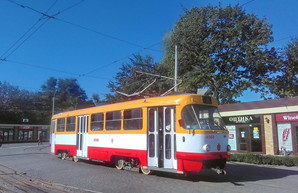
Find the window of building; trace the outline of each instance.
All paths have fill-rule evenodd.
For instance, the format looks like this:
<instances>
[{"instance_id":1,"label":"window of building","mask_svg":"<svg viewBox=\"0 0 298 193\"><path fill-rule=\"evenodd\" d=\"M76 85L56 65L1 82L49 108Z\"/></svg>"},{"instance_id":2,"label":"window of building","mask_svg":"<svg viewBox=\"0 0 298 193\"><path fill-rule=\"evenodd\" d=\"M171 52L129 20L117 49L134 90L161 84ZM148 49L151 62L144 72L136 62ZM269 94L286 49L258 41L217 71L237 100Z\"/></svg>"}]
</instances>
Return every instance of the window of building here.
<instances>
[{"instance_id":1,"label":"window of building","mask_svg":"<svg viewBox=\"0 0 298 193\"><path fill-rule=\"evenodd\" d=\"M99 131L103 130L103 120L104 122L103 116L104 118L103 113L98 113L96 114L92 114L91 117L91 131Z\"/></svg>"},{"instance_id":2,"label":"window of building","mask_svg":"<svg viewBox=\"0 0 298 193\"><path fill-rule=\"evenodd\" d=\"M70 117L67 117L66 127L66 131L75 131L75 125L76 117L74 116Z\"/></svg>"},{"instance_id":3,"label":"window of building","mask_svg":"<svg viewBox=\"0 0 298 193\"><path fill-rule=\"evenodd\" d=\"M65 119L64 118L60 118L59 120L58 118L57 128L57 132L64 132L65 126Z\"/></svg>"},{"instance_id":4,"label":"window of building","mask_svg":"<svg viewBox=\"0 0 298 193\"><path fill-rule=\"evenodd\" d=\"M124 130L141 130L142 128L142 109L140 108L138 109L134 109L124 110Z\"/></svg>"},{"instance_id":5,"label":"window of building","mask_svg":"<svg viewBox=\"0 0 298 193\"><path fill-rule=\"evenodd\" d=\"M106 115L106 130L120 130L121 126L121 111L114 111L112 112L107 112Z\"/></svg>"}]
</instances>

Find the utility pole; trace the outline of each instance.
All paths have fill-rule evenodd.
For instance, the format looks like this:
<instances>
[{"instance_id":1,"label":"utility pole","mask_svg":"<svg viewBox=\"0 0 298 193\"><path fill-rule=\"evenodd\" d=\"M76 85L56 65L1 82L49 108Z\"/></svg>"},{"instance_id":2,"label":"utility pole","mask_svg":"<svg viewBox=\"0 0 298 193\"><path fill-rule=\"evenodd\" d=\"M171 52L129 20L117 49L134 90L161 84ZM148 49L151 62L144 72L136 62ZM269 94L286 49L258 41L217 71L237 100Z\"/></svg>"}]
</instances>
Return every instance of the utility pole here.
<instances>
[{"instance_id":1,"label":"utility pole","mask_svg":"<svg viewBox=\"0 0 298 193\"><path fill-rule=\"evenodd\" d=\"M175 45L175 70L174 85L174 91L177 92L178 92L177 80L178 72L178 50L177 52L178 48L177 50L177 45Z\"/></svg>"},{"instance_id":2,"label":"utility pole","mask_svg":"<svg viewBox=\"0 0 298 193\"><path fill-rule=\"evenodd\" d=\"M52 98L52 117L54 115L55 105L55 96L57 92L57 91L56 89Z\"/></svg>"}]
</instances>

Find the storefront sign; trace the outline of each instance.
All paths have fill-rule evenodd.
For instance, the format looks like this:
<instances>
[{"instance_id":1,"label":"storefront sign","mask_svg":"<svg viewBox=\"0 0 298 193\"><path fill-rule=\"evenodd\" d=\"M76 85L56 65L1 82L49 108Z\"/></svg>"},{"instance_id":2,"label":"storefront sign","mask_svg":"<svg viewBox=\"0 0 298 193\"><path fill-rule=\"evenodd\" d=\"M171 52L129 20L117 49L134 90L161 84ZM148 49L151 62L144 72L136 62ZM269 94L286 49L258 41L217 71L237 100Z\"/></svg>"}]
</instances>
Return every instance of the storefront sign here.
<instances>
[{"instance_id":1,"label":"storefront sign","mask_svg":"<svg viewBox=\"0 0 298 193\"><path fill-rule=\"evenodd\" d=\"M293 150L292 137L291 128L291 124L277 124L278 137L279 149L279 150L281 153L286 152L292 152Z\"/></svg>"},{"instance_id":2,"label":"storefront sign","mask_svg":"<svg viewBox=\"0 0 298 193\"><path fill-rule=\"evenodd\" d=\"M276 122L285 122L298 121L298 113L290 113L286 114L278 114L274 115L276 116Z\"/></svg>"},{"instance_id":3,"label":"storefront sign","mask_svg":"<svg viewBox=\"0 0 298 193\"><path fill-rule=\"evenodd\" d=\"M227 117L223 117L223 120L226 125L241 124L259 123L260 123L260 115L244 115L246 116L241 116Z\"/></svg>"},{"instance_id":4,"label":"storefront sign","mask_svg":"<svg viewBox=\"0 0 298 193\"><path fill-rule=\"evenodd\" d=\"M236 133L236 127L234 126L226 126L226 127L229 132L229 138L228 143L231 147L232 152L233 151L236 151L237 149Z\"/></svg>"}]
</instances>

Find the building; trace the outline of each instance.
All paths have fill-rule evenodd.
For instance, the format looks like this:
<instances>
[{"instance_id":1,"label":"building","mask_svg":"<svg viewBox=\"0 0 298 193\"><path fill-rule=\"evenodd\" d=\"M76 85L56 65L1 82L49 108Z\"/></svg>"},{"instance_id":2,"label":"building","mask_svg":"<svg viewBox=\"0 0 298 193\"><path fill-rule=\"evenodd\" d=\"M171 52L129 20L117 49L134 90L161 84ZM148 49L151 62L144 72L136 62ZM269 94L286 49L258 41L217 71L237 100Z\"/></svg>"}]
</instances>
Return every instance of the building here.
<instances>
[{"instance_id":1,"label":"building","mask_svg":"<svg viewBox=\"0 0 298 193\"><path fill-rule=\"evenodd\" d=\"M273 99L261 101L231 104L221 105L219 107L220 113L229 131L229 143L231 147L231 151L238 152L249 152L276 155L293 154L298 156L298 96L290 98Z\"/></svg>"},{"instance_id":2,"label":"building","mask_svg":"<svg viewBox=\"0 0 298 193\"><path fill-rule=\"evenodd\" d=\"M42 137L44 141L48 141L50 136L50 126L48 125L37 125L17 124L0 124L0 139L3 143L22 142L33 142L38 140L38 136L42 136Z\"/></svg>"}]
</instances>

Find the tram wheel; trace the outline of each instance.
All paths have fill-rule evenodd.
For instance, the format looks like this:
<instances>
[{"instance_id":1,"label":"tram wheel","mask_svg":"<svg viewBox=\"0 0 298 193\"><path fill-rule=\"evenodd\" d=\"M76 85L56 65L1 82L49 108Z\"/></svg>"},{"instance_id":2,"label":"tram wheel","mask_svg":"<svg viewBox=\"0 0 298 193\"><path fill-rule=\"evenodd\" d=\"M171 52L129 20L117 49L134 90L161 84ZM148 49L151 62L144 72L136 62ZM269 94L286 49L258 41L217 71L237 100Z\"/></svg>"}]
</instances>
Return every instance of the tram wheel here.
<instances>
[{"instance_id":1,"label":"tram wheel","mask_svg":"<svg viewBox=\"0 0 298 193\"><path fill-rule=\"evenodd\" d=\"M152 174L152 171L146 167L142 166L141 165L139 169L140 171L140 172L146 175L148 175Z\"/></svg>"},{"instance_id":2,"label":"tram wheel","mask_svg":"<svg viewBox=\"0 0 298 193\"><path fill-rule=\"evenodd\" d=\"M118 159L115 161L115 165L118 170L123 170L124 168L124 162L126 162L122 159Z\"/></svg>"},{"instance_id":3,"label":"tram wheel","mask_svg":"<svg viewBox=\"0 0 298 193\"><path fill-rule=\"evenodd\" d=\"M73 160L74 162L78 162L78 160L79 160L77 156L73 156Z\"/></svg>"},{"instance_id":4,"label":"tram wheel","mask_svg":"<svg viewBox=\"0 0 298 193\"><path fill-rule=\"evenodd\" d=\"M64 152L62 153L61 154L61 159L64 160L66 159L67 155L68 154Z\"/></svg>"}]
</instances>

